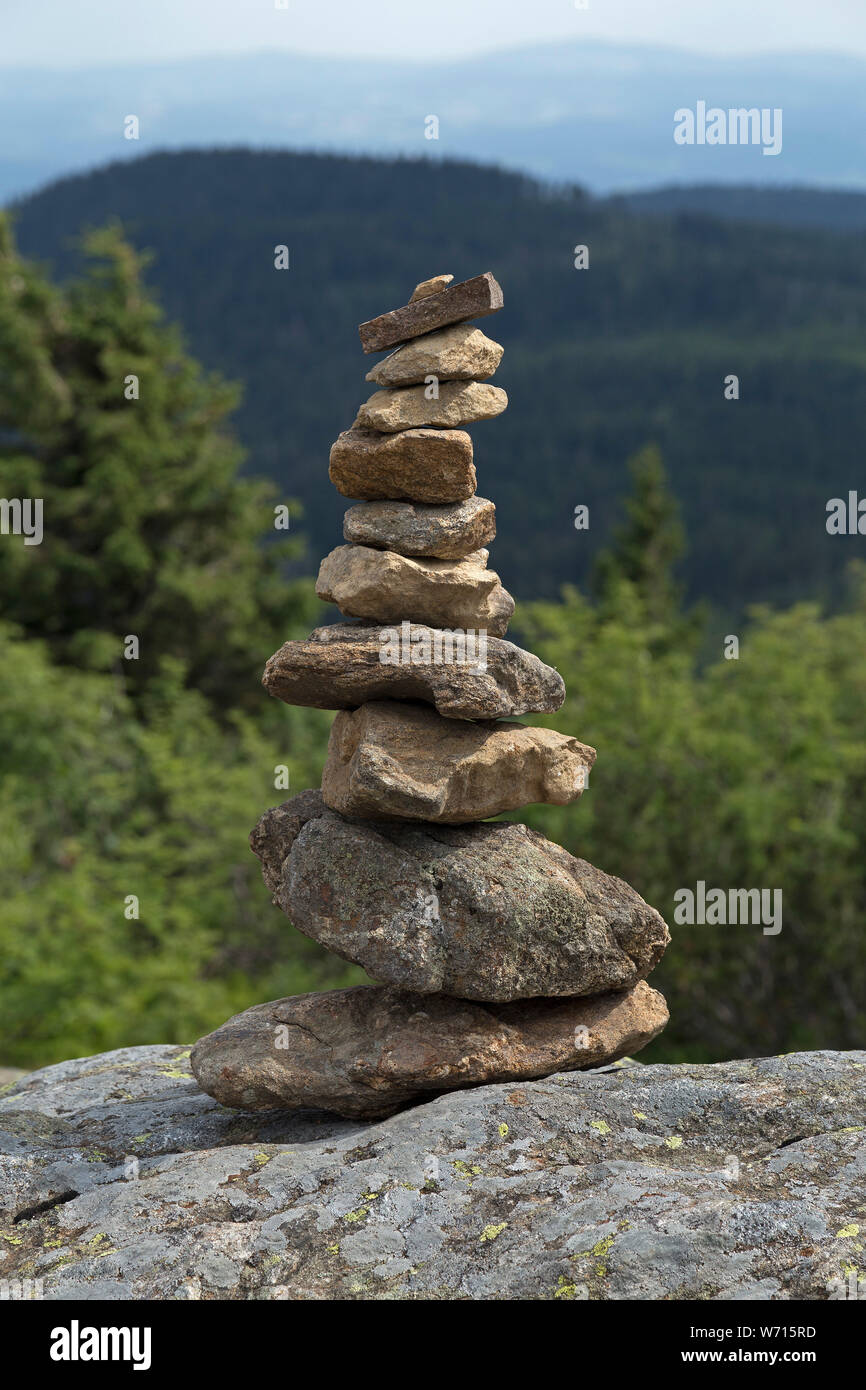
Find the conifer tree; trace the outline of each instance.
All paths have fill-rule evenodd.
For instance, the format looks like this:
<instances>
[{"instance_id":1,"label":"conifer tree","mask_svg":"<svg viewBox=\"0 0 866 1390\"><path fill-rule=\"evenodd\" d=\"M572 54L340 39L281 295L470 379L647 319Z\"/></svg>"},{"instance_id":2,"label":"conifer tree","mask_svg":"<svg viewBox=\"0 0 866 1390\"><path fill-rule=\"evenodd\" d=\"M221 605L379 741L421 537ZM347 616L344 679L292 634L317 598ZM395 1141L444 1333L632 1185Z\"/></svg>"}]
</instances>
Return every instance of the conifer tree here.
<instances>
[{"instance_id":1,"label":"conifer tree","mask_svg":"<svg viewBox=\"0 0 866 1390\"><path fill-rule=\"evenodd\" d=\"M309 622L310 586L285 583L280 570L298 542L278 543L270 486L238 477L244 454L226 431L226 419L237 402L237 390L193 360L143 285L146 257L135 252L116 225L90 232L82 242L88 266L80 278L62 289L17 254L8 218L0 217L0 487L3 498L42 499L43 542L34 546L7 535L0 546L0 613L30 635L48 640L55 661L78 666L118 670L132 691L143 690L166 656L184 661L188 680L223 709L256 701L261 652L286 638L294 624ZM138 662L123 660L125 638L138 638Z\"/></svg>"}]
</instances>

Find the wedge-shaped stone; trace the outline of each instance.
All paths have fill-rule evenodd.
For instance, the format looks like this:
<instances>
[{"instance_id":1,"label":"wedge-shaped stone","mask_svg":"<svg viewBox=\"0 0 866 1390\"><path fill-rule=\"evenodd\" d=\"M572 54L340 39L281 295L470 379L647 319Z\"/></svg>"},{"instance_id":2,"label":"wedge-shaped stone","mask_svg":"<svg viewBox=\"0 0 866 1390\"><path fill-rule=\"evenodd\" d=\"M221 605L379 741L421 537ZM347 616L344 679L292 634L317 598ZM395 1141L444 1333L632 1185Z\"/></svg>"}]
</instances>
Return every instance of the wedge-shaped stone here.
<instances>
[{"instance_id":1,"label":"wedge-shaped stone","mask_svg":"<svg viewBox=\"0 0 866 1390\"><path fill-rule=\"evenodd\" d=\"M467 433L457 430L412 429L392 434L352 429L341 434L331 448L329 475L334 486L344 496L366 500L394 499L438 504L464 501L475 493L476 482L471 438Z\"/></svg>"},{"instance_id":2,"label":"wedge-shaped stone","mask_svg":"<svg viewBox=\"0 0 866 1390\"><path fill-rule=\"evenodd\" d=\"M445 993L460 998L500 1002L532 996L590 995L633 986L655 967L670 938L663 919L633 889L520 824L490 822L465 826L349 821L324 807L295 834L294 824L301 818L291 802L262 818L251 839L254 850L261 837L268 843L266 874L276 902L303 933L344 958L362 966L376 981L422 994ZM285 831L281 846L269 821L275 814Z\"/></svg>"},{"instance_id":3,"label":"wedge-shaped stone","mask_svg":"<svg viewBox=\"0 0 866 1390\"><path fill-rule=\"evenodd\" d=\"M435 705L440 714L453 719L493 719L535 712L553 712L562 705L566 691L560 674L528 652L507 641L483 634L439 629L407 622L395 627L364 623L333 624L316 629L308 639L288 642L268 660L262 680L270 694L290 704L328 709L353 708L372 699L422 700Z\"/></svg>"},{"instance_id":4,"label":"wedge-shaped stone","mask_svg":"<svg viewBox=\"0 0 866 1390\"><path fill-rule=\"evenodd\" d=\"M322 561L315 590L320 598L337 605L344 615L397 624L404 619L442 628L486 629L492 636L503 637L514 610L514 602L494 571L486 569L488 552L482 549L458 561L435 559L417 559L366 546L347 545L336 548Z\"/></svg>"},{"instance_id":5,"label":"wedge-shaped stone","mask_svg":"<svg viewBox=\"0 0 866 1390\"><path fill-rule=\"evenodd\" d=\"M443 273L427 279L418 284L409 299L410 304L446 288L454 279L453 274Z\"/></svg>"},{"instance_id":6,"label":"wedge-shaped stone","mask_svg":"<svg viewBox=\"0 0 866 1390\"><path fill-rule=\"evenodd\" d=\"M503 307L504 300L501 288L491 273L487 272L467 281L450 284L438 292L426 295L400 308L359 325L359 334L364 352L371 353L391 348L402 342L451 324L490 315Z\"/></svg>"},{"instance_id":7,"label":"wedge-shaped stone","mask_svg":"<svg viewBox=\"0 0 866 1390\"><path fill-rule=\"evenodd\" d=\"M459 428L473 422L493 418L507 407L507 396L504 390L485 383L452 381L442 383L436 399L427 399L425 386L376 391L359 410L352 428L375 430L388 433L423 428Z\"/></svg>"},{"instance_id":8,"label":"wedge-shaped stone","mask_svg":"<svg viewBox=\"0 0 866 1390\"><path fill-rule=\"evenodd\" d=\"M391 701L366 703L353 712L338 712L332 727L322 781L324 804L348 817L415 820L457 824L482 820L533 803L569 804L581 795L596 757L595 749L554 730L503 722L474 723L445 719L427 705Z\"/></svg>"},{"instance_id":9,"label":"wedge-shaped stone","mask_svg":"<svg viewBox=\"0 0 866 1390\"><path fill-rule=\"evenodd\" d=\"M504 349L472 324L459 324L411 341L377 364L366 374L366 379L382 387L402 387L425 382L426 377L434 376L441 382L452 380L484 380L494 374L502 358Z\"/></svg>"},{"instance_id":10,"label":"wedge-shaped stone","mask_svg":"<svg viewBox=\"0 0 866 1390\"><path fill-rule=\"evenodd\" d=\"M488 545L496 536L495 506L486 499L473 497L464 502L437 506L394 501L360 503L345 512L343 534L348 542L390 550L402 555L448 559L459 559Z\"/></svg>"},{"instance_id":11,"label":"wedge-shaped stone","mask_svg":"<svg viewBox=\"0 0 866 1390\"><path fill-rule=\"evenodd\" d=\"M597 1067L638 1051L661 1032L669 1018L665 1000L643 981L630 990L582 999L538 999L488 1006L439 995L423 997L385 987L365 987L301 995L254 1006L195 1043L190 1066L201 1088L228 1107L245 1110L320 1108L357 1118L386 1116L408 1101L440 1092L492 1083L531 1080L548 1074Z\"/></svg>"}]
</instances>

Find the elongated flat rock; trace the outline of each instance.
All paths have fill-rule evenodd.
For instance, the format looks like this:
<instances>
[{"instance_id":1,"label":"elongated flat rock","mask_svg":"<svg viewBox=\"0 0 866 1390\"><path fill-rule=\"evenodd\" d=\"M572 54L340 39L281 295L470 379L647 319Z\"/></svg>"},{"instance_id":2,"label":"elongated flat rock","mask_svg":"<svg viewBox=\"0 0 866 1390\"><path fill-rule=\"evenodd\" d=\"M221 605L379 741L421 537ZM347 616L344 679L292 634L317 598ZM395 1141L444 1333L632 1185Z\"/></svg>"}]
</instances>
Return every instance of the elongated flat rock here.
<instances>
[{"instance_id":1,"label":"elongated flat rock","mask_svg":"<svg viewBox=\"0 0 866 1390\"><path fill-rule=\"evenodd\" d=\"M504 300L501 288L491 273L487 272L469 280L452 284L441 290L359 325L359 334L364 352L370 353L384 350L450 324L493 314L503 307Z\"/></svg>"},{"instance_id":2,"label":"elongated flat rock","mask_svg":"<svg viewBox=\"0 0 866 1390\"><path fill-rule=\"evenodd\" d=\"M428 706L395 701L369 702L354 711L340 711L333 722L322 780L322 796L326 806L351 818L404 819L456 824L481 820L534 803L569 804L581 796L596 757L595 750L573 738L550 729L505 722L470 722L445 719Z\"/></svg>"},{"instance_id":3,"label":"elongated flat rock","mask_svg":"<svg viewBox=\"0 0 866 1390\"><path fill-rule=\"evenodd\" d=\"M505 350L474 325L463 323L411 340L373 367L366 375L366 379L382 387L397 387L423 383L428 376L435 376L439 381L456 380L484 380L495 373Z\"/></svg>"},{"instance_id":4,"label":"elongated flat rock","mask_svg":"<svg viewBox=\"0 0 866 1390\"><path fill-rule=\"evenodd\" d=\"M630 887L520 824L490 822L465 826L349 821L324 807L295 833L294 825L302 817L291 801L265 815L250 837L254 853L264 843L263 873L277 903L301 932L366 970L375 981L422 994L445 993L459 998L498 1002L538 996L588 995L632 987L655 967L670 939L664 920ZM310 798L301 813L310 814Z\"/></svg>"},{"instance_id":5,"label":"elongated flat rock","mask_svg":"<svg viewBox=\"0 0 866 1390\"><path fill-rule=\"evenodd\" d=\"M488 552L482 549L460 560L418 559L366 546L346 545L335 548L321 563L315 591L321 599L336 604L344 615L388 623L398 623L404 619L441 628L486 629L492 636L503 637L514 610L514 601L494 571L487 569Z\"/></svg>"},{"instance_id":6,"label":"elongated flat rock","mask_svg":"<svg viewBox=\"0 0 866 1390\"><path fill-rule=\"evenodd\" d=\"M471 436L460 430L411 429L392 434L352 429L341 434L331 448L329 474L331 481L343 496L364 500L406 500L431 504L449 504L466 500L475 493L476 483Z\"/></svg>"},{"instance_id":7,"label":"elongated flat rock","mask_svg":"<svg viewBox=\"0 0 866 1390\"><path fill-rule=\"evenodd\" d=\"M375 430L388 433L421 428L461 428L465 425L497 416L507 407L507 396L504 390L485 383L452 381L441 383L436 399L427 399L425 386L418 386L376 391L359 410L351 429Z\"/></svg>"},{"instance_id":8,"label":"elongated flat rock","mask_svg":"<svg viewBox=\"0 0 866 1390\"><path fill-rule=\"evenodd\" d=\"M434 705L440 714L453 719L493 719L535 712L553 712L562 705L566 691L560 674L528 652L507 641L482 634L454 632L406 622L394 627L365 623L334 624L316 629L307 640L287 641L267 662L262 682L270 694L290 704L327 709L354 708L370 700L393 699L425 701Z\"/></svg>"},{"instance_id":9,"label":"elongated flat rock","mask_svg":"<svg viewBox=\"0 0 866 1390\"><path fill-rule=\"evenodd\" d=\"M600 1066L639 1051L661 1032L669 1018L665 1000L643 981L628 991L581 999L520 1001L512 1004L484 1005L439 995L423 997L384 987L365 987L301 995L258 1005L236 1016L195 1044L189 1063L201 1088L226 1106L246 1110L321 1108L354 1118L386 1116L408 1101L444 1091L490 1083L529 1080L551 1074Z\"/></svg>"},{"instance_id":10,"label":"elongated flat rock","mask_svg":"<svg viewBox=\"0 0 866 1390\"><path fill-rule=\"evenodd\" d=\"M495 508L493 502L473 496L460 504L429 505L395 501L364 502L350 508L344 515L343 535L347 542L390 550L402 555L448 559L459 559L488 545L496 536Z\"/></svg>"}]
</instances>

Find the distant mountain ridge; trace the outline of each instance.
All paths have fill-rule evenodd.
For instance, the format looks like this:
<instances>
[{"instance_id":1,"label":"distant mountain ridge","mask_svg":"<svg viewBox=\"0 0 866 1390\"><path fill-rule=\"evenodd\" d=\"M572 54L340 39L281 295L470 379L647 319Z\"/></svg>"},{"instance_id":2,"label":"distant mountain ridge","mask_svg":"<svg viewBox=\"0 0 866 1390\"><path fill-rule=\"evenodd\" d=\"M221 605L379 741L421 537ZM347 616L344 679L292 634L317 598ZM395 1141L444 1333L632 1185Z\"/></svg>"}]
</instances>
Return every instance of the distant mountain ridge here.
<instances>
[{"instance_id":1,"label":"distant mountain ridge","mask_svg":"<svg viewBox=\"0 0 866 1390\"><path fill-rule=\"evenodd\" d=\"M439 61L380 61L269 53L66 71L0 70L0 201L30 191L47 180L113 160L163 149L236 146L472 159L524 170L545 180L578 182L597 192L627 191L665 183L804 183L866 189L866 60L851 56L786 54L719 58L680 50L575 40ZM724 107L783 108L785 142L779 158L764 158L756 147L678 147L673 140L673 112L701 100ZM123 122L132 113L142 123L139 142L124 139ZM439 140L425 138L427 116L439 119Z\"/></svg>"},{"instance_id":2,"label":"distant mountain ridge","mask_svg":"<svg viewBox=\"0 0 866 1390\"><path fill-rule=\"evenodd\" d=\"M492 269L505 291L505 311L484 325L506 348L496 382L508 390L512 405L496 423L474 426L479 494L495 498L500 524L493 564L518 599L555 594L563 582L585 582L594 555L619 517L628 455L652 440L660 445L686 518L688 590L734 618L749 603L838 594L847 561L864 555L864 538L827 535L826 500L862 486L866 429L866 272L860 236L825 229L732 222L694 211L637 213L621 199L597 200L574 188L555 191L503 170L469 164L233 150L156 155L61 181L22 203L16 213L21 248L67 274L74 263L70 242L80 228L120 217L135 243L156 253L150 279L202 361L244 382L245 400L236 420L253 471L275 478L282 496L301 499L311 558L341 543L344 503L326 483L329 447L373 388L363 378L372 361L359 350L356 324L403 303L418 280L446 270L460 279ZM577 533L572 522L577 504L590 506L590 530ZM740 379L740 400L724 399L724 380L733 372ZM290 248L291 270L274 270L274 246ZM574 269L575 245L590 247L590 269Z\"/></svg>"}]
</instances>

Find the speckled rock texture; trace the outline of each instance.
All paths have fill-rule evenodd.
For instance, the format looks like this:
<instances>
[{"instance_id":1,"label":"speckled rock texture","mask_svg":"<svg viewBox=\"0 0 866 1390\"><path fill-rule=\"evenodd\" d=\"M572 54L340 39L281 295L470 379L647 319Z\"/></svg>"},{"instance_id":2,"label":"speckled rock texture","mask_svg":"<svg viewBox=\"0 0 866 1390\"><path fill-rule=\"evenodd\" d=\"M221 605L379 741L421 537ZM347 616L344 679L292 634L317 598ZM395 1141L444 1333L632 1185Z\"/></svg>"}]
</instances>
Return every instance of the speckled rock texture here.
<instances>
[{"instance_id":1,"label":"speckled rock texture","mask_svg":"<svg viewBox=\"0 0 866 1390\"><path fill-rule=\"evenodd\" d=\"M628 1065L458 1091L376 1122L342 1120L323 1112L255 1113L225 1109L201 1091L190 1073L188 1051L175 1045L131 1048L49 1067L15 1083L0 1099L1 1204L0 1278L42 1278L45 1299L568 1301L587 1300L824 1300L849 1267L861 1268L866 1197L866 1052L817 1052L711 1065Z\"/></svg>"},{"instance_id":2,"label":"speckled rock texture","mask_svg":"<svg viewBox=\"0 0 866 1390\"><path fill-rule=\"evenodd\" d=\"M494 1002L539 996L589 995L629 988L654 969L671 937L662 918L635 890L521 824L491 822L460 826L347 820L306 794L266 813L250 837L254 853L262 843L263 874L275 900L298 929L347 960L362 966L375 980L404 990Z\"/></svg>"},{"instance_id":3,"label":"speckled rock texture","mask_svg":"<svg viewBox=\"0 0 866 1390\"><path fill-rule=\"evenodd\" d=\"M351 429L340 434L330 450L329 477L336 490L346 497L363 500L406 500L429 504L449 504L466 500L475 494L476 485L472 440L467 432L456 429L441 430L423 428L409 429L389 435L372 430Z\"/></svg>"},{"instance_id":4,"label":"speckled rock texture","mask_svg":"<svg viewBox=\"0 0 866 1390\"><path fill-rule=\"evenodd\" d=\"M504 349L472 324L461 324L409 341L366 373L366 380L383 387L396 387L424 383L426 378L433 376L440 380L483 380L494 374L502 358Z\"/></svg>"},{"instance_id":5,"label":"speckled rock texture","mask_svg":"<svg viewBox=\"0 0 866 1390\"><path fill-rule=\"evenodd\" d=\"M362 545L342 545L331 551L321 562L315 590L321 599L333 603L347 616L391 624L405 620L441 628L484 630L497 638L505 635L516 604L494 571L487 568L488 552L483 548L459 560L405 557L398 553Z\"/></svg>"},{"instance_id":6,"label":"speckled rock texture","mask_svg":"<svg viewBox=\"0 0 866 1390\"><path fill-rule=\"evenodd\" d=\"M352 711L338 711L332 726L322 778L322 795L327 806L349 817L417 820L456 824L483 820L531 803L569 804L581 796L596 757L595 749L557 731L506 721L461 721L443 718L427 705L398 701L371 701Z\"/></svg>"},{"instance_id":7,"label":"speckled rock texture","mask_svg":"<svg viewBox=\"0 0 866 1390\"><path fill-rule=\"evenodd\" d=\"M429 398L427 388L422 385L377 391L359 409L351 430L374 430L388 433L425 428L459 429L468 424L493 418L505 410L508 403L507 393L501 388L478 382L442 382L434 398Z\"/></svg>"},{"instance_id":8,"label":"speckled rock texture","mask_svg":"<svg viewBox=\"0 0 866 1390\"><path fill-rule=\"evenodd\" d=\"M344 518L343 533L346 540L357 544L374 546L409 556L459 559L489 544L496 535L495 508L490 500L474 497L462 503L430 505L393 501L359 503L346 511Z\"/></svg>"},{"instance_id":9,"label":"speckled rock texture","mask_svg":"<svg viewBox=\"0 0 866 1390\"><path fill-rule=\"evenodd\" d=\"M261 681L271 695L290 704L329 709L354 708L370 700L397 699L429 701L445 717L459 719L491 719L560 709L565 697L564 683L558 672L510 641L477 634L454 638L447 634L464 632L460 629L434 629L422 624L376 625L360 622L332 624L315 629L307 639L286 642L267 662Z\"/></svg>"},{"instance_id":10,"label":"speckled rock texture","mask_svg":"<svg viewBox=\"0 0 866 1390\"><path fill-rule=\"evenodd\" d=\"M640 1050L659 1034L669 1020L666 1002L658 992L642 981L631 990L580 999L518 1001L510 1004L484 1005L441 995L423 996L376 986L310 993L257 1005L240 1013L197 1042L191 1053L192 1070L203 1089L228 1106L258 1110L321 1107L349 1117L381 1117L422 1096L487 1082L533 1079L553 1072L594 1067Z\"/></svg>"}]
</instances>

